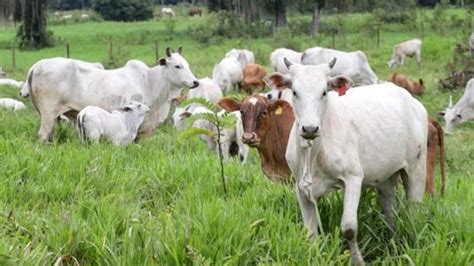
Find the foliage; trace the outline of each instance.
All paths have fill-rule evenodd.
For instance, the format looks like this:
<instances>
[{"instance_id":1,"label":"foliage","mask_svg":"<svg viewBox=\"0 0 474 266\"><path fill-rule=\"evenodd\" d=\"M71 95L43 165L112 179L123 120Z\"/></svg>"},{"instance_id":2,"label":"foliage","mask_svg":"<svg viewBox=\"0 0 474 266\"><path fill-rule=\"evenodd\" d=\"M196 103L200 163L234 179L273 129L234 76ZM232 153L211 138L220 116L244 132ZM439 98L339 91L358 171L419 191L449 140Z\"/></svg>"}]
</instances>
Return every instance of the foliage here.
<instances>
[{"instance_id":1,"label":"foliage","mask_svg":"<svg viewBox=\"0 0 474 266\"><path fill-rule=\"evenodd\" d=\"M151 19L153 16L153 4L152 0L93 0L93 9L101 15L105 20L122 21L135 21Z\"/></svg>"},{"instance_id":2,"label":"foliage","mask_svg":"<svg viewBox=\"0 0 474 266\"><path fill-rule=\"evenodd\" d=\"M187 119L187 123L192 125L195 121L200 120L205 120L209 122L215 126L217 132L215 132L205 129L191 127L181 133L178 139L188 139L194 136L206 135L211 137L215 137L216 142L218 146L219 157L221 170L221 177L224 193L227 197L227 191L224 173L224 169L221 138L222 136L222 131L227 128L235 127L236 123L236 117L233 115L226 112L220 114L220 108L215 104L203 98L193 98L185 100L181 104L181 108L191 104L199 104L207 108L212 113L203 113L195 114L191 116Z\"/></svg>"},{"instance_id":3,"label":"foliage","mask_svg":"<svg viewBox=\"0 0 474 266\"><path fill-rule=\"evenodd\" d=\"M46 9L47 5L47 0L25 0L22 5L23 11L23 21L22 25L18 28L17 37L20 43L20 48L25 49L40 49L46 47L50 47L54 45L54 40L52 32L47 30L47 13Z\"/></svg>"},{"instance_id":4,"label":"foliage","mask_svg":"<svg viewBox=\"0 0 474 266\"><path fill-rule=\"evenodd\" d=\"M103 38L106 42L108 46L107 54L107 58L103 60L102 61L102 65L103 64L105 68L110 69L118 68L124 66L127 61L129 60L130 56L130 51L124 46L112 38L112 36L108 36L104 38Z\"/></svg>"},{"instance_id":5,"label":"foliage","mask_svg":"<svg viewBox=\"0 0 474 266\"><path fill-rule=\"evenodd\" d=\"M92 3L91 2L93 1L89 0L49 0L48 4L51 9L68 10L81 9L90 8Z\"/></svg>"},{"instance_id":6,"label":"foliage","mask_svg":"<svg viewBox=\"0 0 474 266\"><path fill-rule=\"evenodd\" d=\"M470 79L474 78L474 51L471 51L469 47L461 42L456 44L456 48L454 49L454 53L452 59L446 64L446 68L448 72L448 77L439 80L439 84L441 88L445 90L464 89L467 83Z\"/></svg>"}]
</instances>

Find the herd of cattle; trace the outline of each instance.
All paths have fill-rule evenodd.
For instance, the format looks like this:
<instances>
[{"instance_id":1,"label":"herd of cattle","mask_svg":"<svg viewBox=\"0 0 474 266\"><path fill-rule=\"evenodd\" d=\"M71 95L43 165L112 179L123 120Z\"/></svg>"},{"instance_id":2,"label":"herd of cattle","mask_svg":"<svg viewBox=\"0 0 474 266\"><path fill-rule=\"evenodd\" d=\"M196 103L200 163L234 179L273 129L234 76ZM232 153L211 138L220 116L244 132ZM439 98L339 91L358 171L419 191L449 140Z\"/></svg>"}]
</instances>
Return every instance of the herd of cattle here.
<instances>
[{"instance_id":1,"label":"herd of cattle","mask_svg":"<svg viewBox=\"0 0 474 266\"><path fill-rule=\"evenodd\" d=\"M187 117L212 111L195 103L181 108L178 103L184 98L203 98L222 107L221 113L230 112L236 116L236 126L222 131L222 144L225 159L230 157L236 145L241 162L246 161L250 147L258 149L263 173L272 181L295 184L304 224L314 237L318 234L315 204L325 193L340 188L344 188L344 203L341 229L350 249L353 262L359 265L364 263L357 242L357 210L362 187L367 185L377 188L379 202L388 218L394 218L393 206L396 186L401 177L408 201L421 202L425 191L434 195L434 171L436 159L439 153L442 178L442 193L445 189L443 129L435 120L429 117L423 105L411 95L424 93L423 80L411 81L399 74L393 74L388 82L380 81L372 69L364 52L346 52L318 47L306 49L303 53L283 48L277 49L270 54L271 67L275 72L267 75L264 67L256 63L253 51L232 49L214 67L212 77L196 79L180 48L175 52L168 47L166 57L159 60L157 66L151 68L138 60L131 60L123 68L107 70L100 64L71 59L55 58L40 60L30 68L25 83L1 78L0 83L18 87L22 96L30 98L41 118L38 135L41 142L52 142L53 127L60 116L75 120L80 139L96 142L105 137L117 145L124 145L152 133L168 116L173 103L176 107L172 119L177 130L183 130ZM442 113L446 121L446 133L451 133L458 124L474 119L474 79L468 82L463 96L454 107L451 98L448 108ZM414 56L420 66L422 43L419 39L396 44L389 66L403 65L406 57ZM249 94L241 102L223 96L237 87ZM24 108L21 102L11 99L0 99L0 104L15 110ZM215 125L205 120L196 120L192 126L216 131ZM213 137L201 136L210 149L215 150L218 144ZM184 87L189 87L188 95L181 95ZM265 84L271 89L264 93Z\"/></svg>"}]
</instances>

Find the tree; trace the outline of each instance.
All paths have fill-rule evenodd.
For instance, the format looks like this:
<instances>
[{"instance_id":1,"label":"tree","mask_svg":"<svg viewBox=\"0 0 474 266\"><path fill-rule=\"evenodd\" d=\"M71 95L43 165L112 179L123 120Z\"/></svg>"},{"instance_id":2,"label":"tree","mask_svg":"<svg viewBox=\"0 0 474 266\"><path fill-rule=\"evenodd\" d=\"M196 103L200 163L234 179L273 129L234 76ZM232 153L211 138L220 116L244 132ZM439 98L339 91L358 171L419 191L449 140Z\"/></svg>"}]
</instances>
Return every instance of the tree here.
<instances>
[{"instance_id":1,"label":"tree","mask_svg":"<svg viewBox=\"0 0 474 266\"><path fill-rule=\"evenodd\" d=\"M25 49L38 49L51 46L55 43L54 42L52 36L52 32L47 31L47 0L23 0L22 12L23 22L18 31L17 36L20 40L20 48Z\"/></svg>"},{"instance_id":2,"label":"tree","mask_svg":"<svg viewBox=\"0 0 474 266\"><path fill-rule=\"evenodd\" d=\"M94 0L93 5L93 9L101 15L105 20L122 21L135 21L151 19L153 16L153 0Z\"/></svg>"},{"instance_id":3,"label":"tree","mask_svg":"<svg viewBox=\"0 0 474 266\"><path fill-rule=\"evenodd\" d=\"M313 37L317 35L319 31L320 22L321 14L321 10L324 6L325 4L325 0L318 0L320 1L316 1L315 6L313 13L311 25L311 30L310 35Z\"/></svg>"}]
</instances>

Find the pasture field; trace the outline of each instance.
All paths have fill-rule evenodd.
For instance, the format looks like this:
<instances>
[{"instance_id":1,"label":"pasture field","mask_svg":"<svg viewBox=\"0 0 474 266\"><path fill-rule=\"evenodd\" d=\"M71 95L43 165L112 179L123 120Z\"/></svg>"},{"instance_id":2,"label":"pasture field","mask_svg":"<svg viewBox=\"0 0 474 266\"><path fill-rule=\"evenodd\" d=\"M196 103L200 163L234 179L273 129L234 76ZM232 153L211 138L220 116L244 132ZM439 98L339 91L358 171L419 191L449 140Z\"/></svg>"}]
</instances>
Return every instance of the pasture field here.
<instances>
[{"instance_id":1,"label":"pasture field","mask_svg":"<svg viewBox=\"0 0 474 266\"><path fill-rule=\"evenodd\" d=\"M126 148L115 147L106 143L85 146L80 143L73 126L63 124L55 128L54 145L39 145L36 136L39 125L39 117L28 99L26 103L29 110L16 113L0 109L0 265L40 265L58 263L89 265L178 265L187 264L208 265L212 264L245 265L249 264L306 265L347 265L351 258L339 227L342 210L341 192L328 194L318 203L325 234L310 243L302 222L295 193L291 187L272 183L261 172L258 155L254 149L243 167L237 159L225 162L228 196L222 192L217 155L197 139L177 143L177 134L169 123L159 128L154 135ZM396 224L397 234L395 238L390 237L373 190L365 189L359 208L359 243L365 259L375 265L473 265L474 258L474 126L472 122L458 128L453 136L445 137L448 183L445 197L439 196L440 176L436 171L437 196L432 199L427 196L422 204L412 205L405 202L403 189L399 186L399 210ZM204 46L191 38L186 31L189 25L206 24L206 18L188 18L178 17L173 34L168 33L165 21L127 23L95 22L51 26L51 30L63 42L55 47L37 51L17 51L17 69L12 69L9 45L16 32L7 28L0 29L0 65L17 80L24 80L28 69L36 61L46 57L65 56L64 42L70 42L72 58L104 62L107 57L107 38L111 37L129 59L139 59L152 66L155 60L154 49L155 40L159 40L163 56L165 46L184 46L184 54L197 78L211 75L213 67L231 47L249 48L255 52L257 61L268 67L269 52L283 44L271 38L226 40L222 43ZM422 77L427 87L425 94L419 98L432 116L446 107L450 93L438 91L437 80L446 76L445 64L451 58L455 42L467 43L467 28L451 27L443 34L435 32L425 23L422 69L418 69L413 59L395 70L414 78ZM380 79L386 79L391 72L386 65L395 43L420 36L420 30L396 24L386 24L381 33L381 41L378 49L374 38L362 31L366 13L347 16L346 36L336 38L336 48L346 50L363 50ZM332 41L330 35L313 39L303 36L287 36L301 49L319 45L329 47ZM18 91L9 87L0 87L0 97L18 98ZM464 19L467 14L466 10L452 9L447 12ZM432 18L433 11L419 10L426 18ZM455 102L462 94L462 90L452 93ZM322 18L331 22L333 16Z\"/></svg>"}]
</instances>

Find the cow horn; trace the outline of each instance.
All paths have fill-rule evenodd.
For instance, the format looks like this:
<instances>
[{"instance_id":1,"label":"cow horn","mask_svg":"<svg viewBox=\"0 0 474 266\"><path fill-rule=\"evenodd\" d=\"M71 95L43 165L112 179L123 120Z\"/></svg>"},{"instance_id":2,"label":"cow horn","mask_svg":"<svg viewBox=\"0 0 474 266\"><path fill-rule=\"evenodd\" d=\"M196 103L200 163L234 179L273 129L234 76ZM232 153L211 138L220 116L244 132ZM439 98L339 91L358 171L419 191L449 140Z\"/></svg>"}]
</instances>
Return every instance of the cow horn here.
<instances>
[{"instance_id":1,"label":"cow horn","mask_svg":"<svg viewBox=\"0 0 474 266\"><path fill-rule=\"evenodd\" d=\"M180 46L177 51L178 51L179 54L182 54L182 50L183 50L182 46Z\"/></svg>"},{"instance_id":2,"label":"cow horn","mask_svg":"<svg viewBox=\"0 0 474 266\"><path fill-rule=\"evenodd\" d=\"M289 69L292 64L285 56L284 58L284 62L287 68Z\"/></svg>"},{"instance_id":3,"label":"cow horn","mask_svg":"<svg viewBox=\"0 0 474 266\"><path fill-rule=\"evenodd\" d=\"M175 52L169 47L167 47L166 50L166 55L169 57L171 57L171 53Z\"/></svg>"},{"instance_id":4,"label":"cow horn","mask_svg":"<svg viewBox=\"0 0 474 266\"><path fill-rule=\"evenodd\" d=\"M328 64L330 69L332 69L334 66L336 62L336 57L335 57L328 63L330 64Z\"/></svg>"},{"instance_id":5,"label":"cow horn","mask_svg":"<svg viewBox=\"0 0 474 266\"><path fill-rule=\"evenodd\" d=\"M453 108L452 95L450 95L448 108Z\"/></svg>"}]
</instances>

